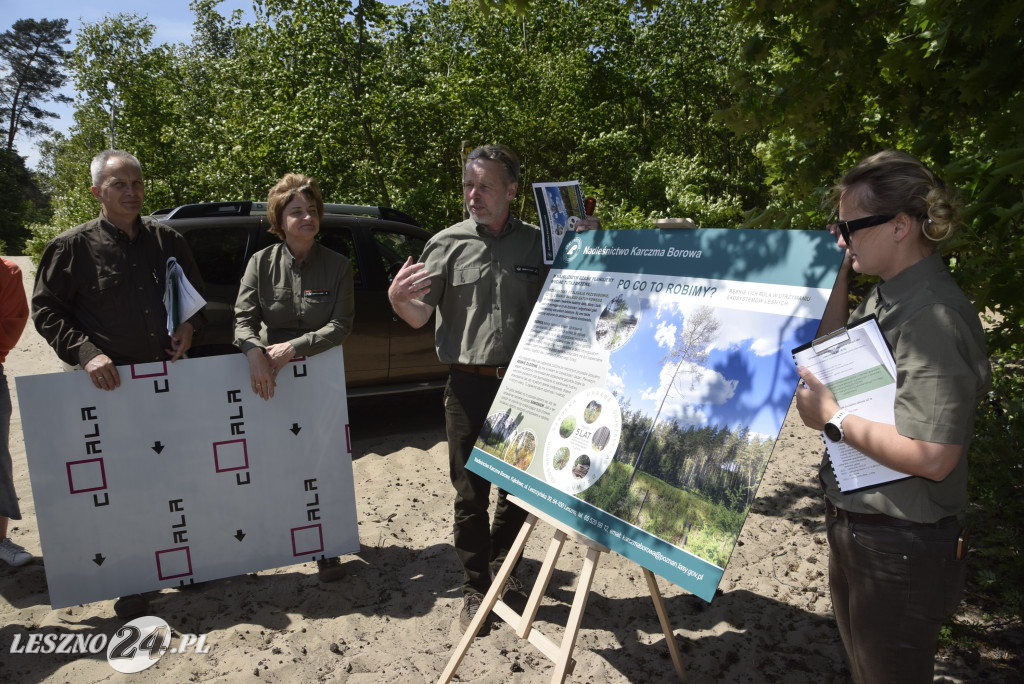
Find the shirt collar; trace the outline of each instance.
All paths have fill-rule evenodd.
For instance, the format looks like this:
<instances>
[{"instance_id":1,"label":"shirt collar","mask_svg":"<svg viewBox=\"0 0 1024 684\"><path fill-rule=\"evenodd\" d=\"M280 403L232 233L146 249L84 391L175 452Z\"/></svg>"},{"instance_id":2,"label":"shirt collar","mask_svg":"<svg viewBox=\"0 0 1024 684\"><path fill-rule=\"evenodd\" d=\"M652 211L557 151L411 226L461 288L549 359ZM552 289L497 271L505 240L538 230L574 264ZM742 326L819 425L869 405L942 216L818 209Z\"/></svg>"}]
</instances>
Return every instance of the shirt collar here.
<instances>
[{"instance_id":1,"label":"shirt collar","mask_svg":"<svg viewBox=\"0 0 1024 684\"><path fill-rule=\"evenodd\" d=\"M512 232L516 226L516 220L509 214L501 231L496 235L492 236L488 229L487 225L478 222L471 217L470 220L474 226L478 234L485 235L497 238L502 237Z\"/></svg>"},{"instance_id":2,"label":"shirt collar","mask_svg":"<svg viewBox=\"0 0 1024 684\"><path fill-rule=\"evenodd\" d=\"M935 252L905 269L889 280L879 283L876 289L876 300L878 305L887 309L907 299L920 289L923 283L946 270L945 265L939 253Z\"/></svg>"},{"instance_id":3,"label":"shirt collar","mask_svg":"<svg viewBox=\"0 0 1024 684\"><path fill-rule=\"evenodd\" d=\"M322 246L318 241L314 241L303 263L303 265L311 263L315 261ZM283 249L290 259L292 264L294 264L296 260L294 256L288 247L286 242L282 241L280 244Z\"/></svg>"},{"instance_id":4,"label":"shirt collar","mask_svg":"<svg viewBox=\"0 0 1024 684\"><path fill-rule=\"evenodd\" d=\"M135 242L126 233L108 220L102 212L99 216L99 225L112 239L118 242L125 242L130 243ZM141 215L137 215L134 220L135 229L135 240L141 235L144 225Z\"/></svg>"}]
</instances>

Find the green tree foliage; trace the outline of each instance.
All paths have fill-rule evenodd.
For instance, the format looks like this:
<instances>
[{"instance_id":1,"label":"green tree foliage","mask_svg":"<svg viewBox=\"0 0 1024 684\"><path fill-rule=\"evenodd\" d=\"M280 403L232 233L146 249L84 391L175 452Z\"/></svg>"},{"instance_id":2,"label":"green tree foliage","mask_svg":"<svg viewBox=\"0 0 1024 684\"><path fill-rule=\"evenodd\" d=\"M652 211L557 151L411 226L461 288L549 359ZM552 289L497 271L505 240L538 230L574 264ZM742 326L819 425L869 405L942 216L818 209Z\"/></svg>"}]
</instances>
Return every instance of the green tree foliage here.
<instances>
[{"instance_id":1,"label":"green tree foliage","mask_svg":"<svg viewBox=\"0 0 1024 684\"><path fill-rule=\"evenodd\" d=\"M47 20L22 19L15 22L10 30L0 34L0 110L6 134L6 146L0 149L0 239L4 253L20 253L25 240L29 235L28 224L48 220L51 214L48 197L15 149L14 142L20 132L34 137L53 133L46 120L58 116L42 107L47 102L68 103L72 100L58 91L68 79L63 71L64 45L69 45L67 19Z\"/></svg>"},{"instance_id":2,"label":"green tree foliage","mask_svg":"<svg viewBox=\"0 0 1024 684\"><path fill-rule=\"evenodd\" d=\"M25 160L14 151L0 148L0 254L21 254L24 242L30 233L27 225L34 222L43 221L49 219L49 207L47 198L40 189L33 174L25 166Z\"/></svg>"},{"instance_id":3,"label":"green tree foliage","mask_svg":"<svg viewBox=\"0 0 1024 684\"><path fill-rule=\"evenodd\" d=\"M64 46L70 43L66 19L46 20L22 19L14 22L11 29L0 35L0 113L5 123L7 141L5 150L12 151L17 133L22 132L32 135L41 135L53 132L44 120L58 116L40 107L46 102L71 103L71 98L58 92L67 79L63 69L65 54Z\"/></svg>"},{"instance_id":4,"label":"green tree foliage","mask_svg":"<svg viewBox=\"0 0 1024 684\"><path fill-rule=\"evenodd\" d=\"M1024 248L1024 101L1019 68L1024 59L1024 0L919 0L905 4L882 0L791 0L781 3L735 2L734 15L750 32L742 50L748 66L733 73L739 100L726 117L735 130L768 133L759 149L773 197L770 210L749 224L812 227L824 218L814 211L819 189L864 156L886 147L899 147L920 156L948 182L962 190L969 228L948 246L957 280L980 309L994 311L993 351L1024 340L1024 299L1014 295Z\"/></svg>"},{"instance_id":5,"label":"green tree foliage","mask_svg":"<svg viewBox=\"0 0 1024 684\"><path fill-rule=\"evenodd\" d=\"M173 76L173 55L167 46L151 47L155 26L132 13L115 15L95 24L84 24L79 31L70 60L75 87L78 94L73 131L91 148L89 157L107 147L127 148L143 161L150 206L155 207L176 203L185 193L183 176L189 171L180 165L174 145L178 135L173 117L163 103L164 96L175 83ZM95 204L91 203L90 216L96 213Z\"/></svg>"},{"instance_id":6,"label":"green tree foliage","mask_svg":"<svg viewBox=\"0 0 1024 684\"><path fill-rule=\"evenodd\" d=\"M695 2L651 12L610 0L588 3L540 0L522 15L505 7L484 12L475 0L435 1L397 7L373 0L331 2L264 0L256 4L256 21L243 26L239 15L221 17L215 0L196 0L194 37L191 45L151 46L152 26L132 15L120 15L84 28L73 61L77 89L85 95L75 127L61 146L93 150L106 147L113 107L117 144L138 154L150 183L150 209L179 202L261 197L283 172L301 171L318 177L328 200L391 205L409 212L433 230L462 218L460 175L462 143L506 142L521 155L524 171L515 211L528 220L535 217L529 183L554 178L580 178L590 194L598 196L607 226L648 226L650 218L683 212L703 223L734 223L744 206L761 199L756 164L748 146L712 116L731 101L726 81L726 45L735 42L734 29L716 8ZM61 198L82 196L70 186L72 159L54 150L53 163ZM89 216L95 208L72 201L62 215ZM706 156L728 157L708 164Z\"/></svg>"}]
</instances>

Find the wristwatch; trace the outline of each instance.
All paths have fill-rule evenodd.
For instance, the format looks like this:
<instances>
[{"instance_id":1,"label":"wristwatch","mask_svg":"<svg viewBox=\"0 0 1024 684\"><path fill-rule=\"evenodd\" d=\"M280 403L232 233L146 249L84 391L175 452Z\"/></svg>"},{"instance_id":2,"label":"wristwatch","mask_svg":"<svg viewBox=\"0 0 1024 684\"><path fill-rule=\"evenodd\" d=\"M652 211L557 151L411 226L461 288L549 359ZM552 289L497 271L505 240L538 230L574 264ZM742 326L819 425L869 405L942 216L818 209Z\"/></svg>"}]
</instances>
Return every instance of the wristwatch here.
<instances>
[{"instance_id":1,"label":"wristwatch","mask_svg":"<svg viewBox=\"0 0 1024 684\"><path fill-rule=\"evenodd\" d=\"M845 434L842 427L842 421L851 413L845 409L839 409L826 423L823 430L826 437L833 442L842 442L844 438Z\"/></svg>"}]
</instances>

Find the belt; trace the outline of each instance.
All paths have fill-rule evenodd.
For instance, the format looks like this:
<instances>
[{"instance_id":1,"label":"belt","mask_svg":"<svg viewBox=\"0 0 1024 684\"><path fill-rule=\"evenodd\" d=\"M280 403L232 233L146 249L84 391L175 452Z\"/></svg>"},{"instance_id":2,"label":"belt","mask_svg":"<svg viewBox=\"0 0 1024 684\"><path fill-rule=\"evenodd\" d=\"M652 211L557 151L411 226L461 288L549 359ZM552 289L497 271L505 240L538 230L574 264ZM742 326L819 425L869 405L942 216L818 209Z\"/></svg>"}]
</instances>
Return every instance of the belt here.
<instances>
[{"instance_id":1,"label":"belt","mask_svg":"<svg viewBox=\"0 0 1024 684\"><path fill-rule=\"evenodd\" d=\"M464 364L450 364L450 369L459 371L471 374L502 379L507 371L507 367L503 366L472 365Z\"/></svg>"},{"instance_id":2,"label":"belt","mask_svg":"<svg viewBox=\"0 0 1024 684\"><path fill-rule=\"evenodd\" d=\"M957 522L957 516L949 516L933 523L923 523L905 520L882 514L872 514L847 511L837 507L825 496L825 502L827 515L834 518L844 518L853 523L897 527L940 527Z\"/></svg>"}]
</instances>

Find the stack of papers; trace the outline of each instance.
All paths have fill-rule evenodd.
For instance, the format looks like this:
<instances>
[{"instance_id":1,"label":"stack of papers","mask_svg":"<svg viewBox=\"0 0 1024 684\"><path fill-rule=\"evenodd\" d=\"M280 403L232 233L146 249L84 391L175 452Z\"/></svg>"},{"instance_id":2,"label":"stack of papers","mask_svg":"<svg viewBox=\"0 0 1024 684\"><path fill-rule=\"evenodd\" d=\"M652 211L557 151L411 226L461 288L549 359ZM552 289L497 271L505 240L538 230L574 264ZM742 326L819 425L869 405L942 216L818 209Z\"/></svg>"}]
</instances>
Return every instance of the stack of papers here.
<instances>
[{"instance_id":1,"label":"stack of papers","mask_svg":"<svg viewBox=\"0 0 1024 684\"><path fill-rule=\"evenodd\" d=\"M807 368L832 391L840 407L866 419L891 425L895 425L894 406L896 391L896 368L893 356L874 316L870 316L793 350L793 357L797 364ZM840 489L845 492L907 478L907 474L886 467L846 443L829 440L822 435Z\"/></svg>"},{"instance_id":2,"label":"stack of papers","mask_svg":"<svg viewBox=\"0 0 1024 684\"><path fill-rule=\"evenodd\" d=\"M166 264L165 292L163 297L163 301L167 314L167 324L168 334L172 335L180 323L189 319L205 306L206 301L191 284L174 257L169 257Z\"/></svg>"}]
</instances>

